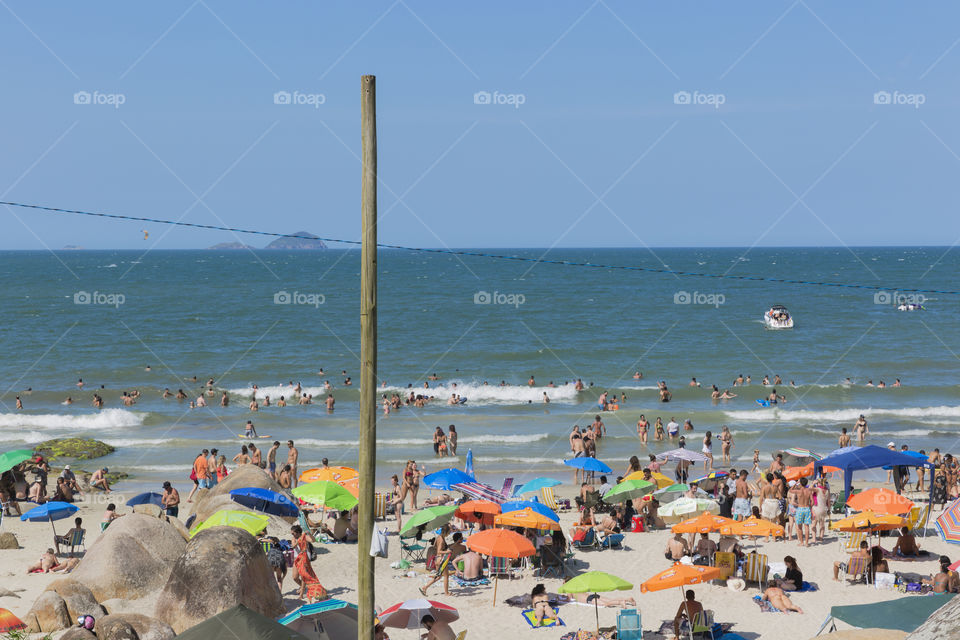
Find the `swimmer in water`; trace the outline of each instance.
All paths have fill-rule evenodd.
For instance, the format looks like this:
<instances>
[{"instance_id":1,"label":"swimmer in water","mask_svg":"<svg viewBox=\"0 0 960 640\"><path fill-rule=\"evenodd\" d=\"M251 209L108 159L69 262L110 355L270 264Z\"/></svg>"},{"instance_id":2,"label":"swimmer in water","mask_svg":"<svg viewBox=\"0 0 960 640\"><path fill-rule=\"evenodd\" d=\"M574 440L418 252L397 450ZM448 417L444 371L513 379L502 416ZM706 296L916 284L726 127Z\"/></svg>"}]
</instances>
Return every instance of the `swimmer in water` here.
<instances>
[{"instance_id":1,"label":"swimmer in water","mask_svg":"<svg viewBox=\"0 0 960 640\"><path fill-rule=\"evenodd\" d=\"M770 404L786 403L786 400L785 396L778 394L776 388L773 388L767 399Z\"/></svg>"},{"instance_id":2,"label":"swimmer in water","mask_svg":"<svg viewBox=\"0 0 960 640\"><path fill-rule=\"evenodd\" d=\"M640 371L636 371L633 375L633 379L637 380L642 378L643 377L641 372Z\"/></svg>"}]
</instances>

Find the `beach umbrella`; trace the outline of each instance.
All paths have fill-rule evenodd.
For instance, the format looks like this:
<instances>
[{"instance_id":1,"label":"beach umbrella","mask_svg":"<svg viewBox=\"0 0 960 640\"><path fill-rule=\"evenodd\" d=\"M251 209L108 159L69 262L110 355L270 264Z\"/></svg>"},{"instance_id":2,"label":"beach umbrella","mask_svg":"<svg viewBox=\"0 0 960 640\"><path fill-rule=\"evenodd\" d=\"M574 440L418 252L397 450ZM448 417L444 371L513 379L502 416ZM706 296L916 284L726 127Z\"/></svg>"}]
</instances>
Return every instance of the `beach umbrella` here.
<instances>
[{"instance_id":1,"label":"beach umbrella","mask_svg":"<svg viewBox=\"0 0 960 640\"><path fill-rule=\"evenodd\" d=\"M18 630L25 629L27 625L11 612L4 608L0 608L0 633L7 633Z\"/></svg>"},{"instance_id":2,"label":"beach umbrella","mask_svg":"<svg viewBox=\"0 0 960 640\"><path fill-rule=\"evenodd\" d=\"M511 526L542 530L561 530L560 524L552 519L538 513L529 508L519 511L513 511L501 514L494 517L494 524L501 526Z\"/></svg>"},{"instance_id":3,"label":"beach umbrella","mask_svg":"<svg viewBox=\"0 0 960 640\"><path fill-rule=\"evenodd\" d=\"M329 638L341 638L356 637L358 622L358 609L357 605L336 599L329 599L324 601L303 605L278 620L279 623L310 638L316 638L318 629L322 630Z\"/></svg>"},{"instance_id":4,"label":"beach umbrella","mask_svg":"<svg viewBox=\"0 0 960 640\"><path fill-rule=\"evenodd\" d=\"M286 495L262 488L254 487L247 487L231 490L229 494L234 501L257 511L269 514L288 517L297 517L300 511L297 505Z\"/></svg>"},{"instance_id":5,"label":"beach umbrella","mask_svg":"<svg viewBox=\"0 0 960 640\"><path fill-rule=\"evenodd\" d=\"M785 531L784 527L772 522L751 516L741 521L733 521L719 529L721 534L726 535L733 535L759 537L766 536L781 537L785 535Z\"/></svg>"},{"instance_id":6,"label":"beach umbrella","mask_svg":"<svg viewBox=\"0 0 960 640\"><path fill-rule=\"evenodd\" d=\"M681 598L686 602L682 589L687 586L711 581L720 577L720 570L716 567L689 565L675 563L672 567L655 575L640 585L641 592L643 593L668 589L676 587L680 590ZM693 634L692 618L688 608L687 617L689 622L688 629L692 640Z\"/></svg>"},{"instance_id":7,"label":"beach umbrella","mask_svg":"<svg viewBox=\"0 0 960 640\"><path fill-rule=\"evenodd\" d=\"M33 452L29 449L20 449L16 450L13 450L0 454L0 473L6 472L16 466L23 462L33 458Z\"/></svg>"},{"instance_id":8,"label":"beach umbrella","mask_svg":"<svg viewBox=\"0 0 960 640\"><path fill-rule=\"evenodd\" d=\"M683 497L660 507L658 513L663 519L672 518L680 519L684 516L688 516L702 512L719 513L719 507L718 503L712 500L699 498L689 498Z\"/></svg>"},{"instance_id":9,"label":"beach umbrella","mask_svg":"<svg viewBox=\"0 0 960 640\"><path fill-rule=\"evenodd\" d=\"M422 483L432 488L444 490L450 490L454 484L460 483L473 482L474 478L458 468L448 468L423 476Z\"/></svg>"},{"instance_id":10,"label":"beach umbrella","mask_svg":"<svg viewBox=\"0 0 960 640\"><path fill-rule=\"evenodd\" d=\"M491 501L500 504L506 500L505 496L499 491L488 485L481 483L472 481L470 482L456 483L451 485L451 489L457 490L474 499Z\"/></svg>"},{"instance_id":11,"label":"beach umbrella","mask_svg":"<svg viewBox=\"0 0 960 640\"><path fill-rule=\"evenodd\" d=\"M603 495L604 502L611 503L623 502L627 500L632 500L653 493L656 489L657 485L655 483L642 480L625 480L612 488Z\"/></svg>"},{"instance_id":12,"label":"beach umbrella","mask_svg":"<svg viewBox=\"0 0 960 640\"><path fill-rule=\"evenodd\" d=\"M513 489L513 495L517 495L539 491L543 488L553 487L562 484L561 481L545 477L538 477L523 484Z\"/></svg>"},{"instance_id":13,"label":"beach umbrella","mask_svg":"<svg viewBox=\"0 0 960 640\"><path fill-rule=\"evenodd\" d=\"M783 455L783 462L785 466L802 466L817 460L821 460L823 456L814 453L807 449L794 447L773 452L772 457L775 459L777 455Z\"/></svg>"},{"instance_id":14,"label":"beach umbrella","mask_svg":"<svg viewBox=\"0 0 960 640\"><path fill-rule=\"evenodd\" d=\"M675 533L706 533L719 530L723 527L735 524L734 520L705 512L696 517L682 521L670 528Z\"/></svg>"},{"instance_id":15,"label":"beach umbrella","mask_svg":"<svg viewBox=\"0 0 960 640\"><path fill-rule=\"evenodd\" d=\"M305 483L324 480L341 483L358 477L358 471L349 467L335 466L333 467L308 469L300 474L299 479L299 483Z\"/></svg>"},{"instance_id":16,"label":"beach umbrella","mask_svg":"<svg viewBox=\"0 0 960 640\"><path fill-rule=\"evenodd\" d=\"M591 457L579 457L581 458L565 459L562 464L586 471L605 473L612 473L612 469L607 465L598 459Z\"/></svg>"},{"instance_id":17,"label":"beach umbrella","mask_svg":"<svg viewBox=\"0 0 960 640\"><path fill-rule=\"evenodd\" d=\"M633 584L607 573L599 571L590 571L573 578L565 583L558 589L558 593L594 593L595 614L597 627L597 635L599 638L599 616L598 607L599 593L622 590L633 590Z\"/></svg>"},{"instance_id":18,"label":"beach umbrella","mask_svg":"<svg viewBox=\"0 0 960 640\"><path fill-rule=\"evenodd\" d=\"M935 525L941 537L944 541L956 544L960 544L960 499L956 499L950 504L936 520Z\"/></svg>"},{"instance_id":19,"label":"beach umbrella","mask_svg":"<svg viewBox=\"0 0 960 640\"><path fill-rule=\"evenodd\" d=\"M508 558L515 559L535 555L536 551L531 541L524 536L508 529L488 529L472 535L466 539L466 547L471 551L491 557ZM495 607L498 582L498 576L495 575L493 595L493 602Z\"/></svg>"},{"instance_id":20,"label":"beach umbrella","mask_svg":"<svg viewBox=\"0 0 960 640\"><path fill-rule=\"evenodd\" d=\"M78 507L76 505L64 502L52 501L36 507L28 511L20 516L20 520L33 522L44 521L49 521L56 537L56 531L52 522L69 517L78 511Z\"/></svg>"},{"instance_id":21,"label":"beach umbrella","mask_svg":"<svg viewBox=\"0 0 960 640\"><path fill-rule=\"evenodd\" d=\"M852 496L847 500L846 504L855 511L872 511L876 513L882 513L900 515L908 513L915 504L905 497L886 488L870 488Z\"/></svg>"},{"instance_id":22,"label":"beach umbrella","mask_svg":"<svg viewBox=\"0 0 960 640\"><path fill-rule=\"evenodd\" d=\"M831 524L831 529L848 532L872 532L876 531L897 529L906 525L906 520L900 516L889 514L878 514L872 511L869 510L854 514Z\"/></svg>"},{"instance_id":23,"label":"beach umbrella","mask_svg":"<svg viewBox=\"0 0 960 640\"><path fill-rule=\"evenodd\" d=\"M140 505L154 505L160 508L161 515L165 506L162 503L162 495L155 492L145 492L135 496L126 501L127 506L132 507Z\"/></svg>"},{"instance_id":24,"label":"beach umbrella","mask_svg":"<svg viewBox=\"0 0 960 640\"><path fill-rule=\"evenodd\" d=\"M682 497L690 489L689 485L682 483L676 483L662 488L655 491L652 495L655 497L663 504L669 503Z\"/></svg>"},{"instance_id":25,"label":"beach umbrella","mask_svg":"<svg viewBox=\"0 0 960 640\"><path fill-rule=\"evenodd\" d=\"M501 506L502 513L507 513L513 511L520 511L528 508L559 523L559 517L555 512L545 505L534 498L533 500L517 500L504 502Z\"/></svg>"},{"instance_id":26,"label":"beach umbrella","mask_svg":"<svg viewBox=\"0 0 960 640\"><path fill-rule=\"evenodd\" d=\"M317 505L321 505L326 508L338 510L350 510L359 502L346 488L332 481L321 480L298 486L291 491L294 496L306 502Z\"/></svg>"},{"instance_id":27,"label":"beach umbrella","mask_svg":"<svg viewBox=\"0 0 960 640\"><path fill-rule=\"evenodd\" d=\"M814 462L812 461L802 466L788 466L784 468L783 475L788 481L793 480L798 480L803 477L810 477L814 475ZM824 474L840 472L840 468L825 465L822 469Z\"/></svg>"},{"instance_id":28,"label":"beach umbrella","mask_svg":"<svg viewBox=\"0 0 960 640\"><path fill-rule=\"evenodd\" d=\"M655 482L660 489L672 485L675 481L672 479L659 472L651 472L651 481ZM623 478L624 481L631 480L645 480L643 470L634 472Z\"/></svg>"},{"instance_id":29,"label":"beach umbrella","mask_svg":"<svg viewBox=\"0 0 960 640\"><path fill-rule=\"evenodd\" d=\"M684 460L690 462L698 462L707 460L707 458L704 454L685 448L678 448L655 455L658 459L669 460Z\"/></svg>"},{"instance_id":30,"label":"beach umbrella","mask_svg":"<svg viewBox=\"0 0 960 640\"><path fill-rule=\"evenodd\" d=\"M456 517L468 522L472 522L483 523L487 525L492 525L494 521L494 516L499 515L502 511L499 504L485 500L472 500L463 503L456 507L454 514Z\"/></svg>"},{"instance_id":31,"label":"beach umbrella","mask_svg":"<svg viewBox=\"0 0 960 640\"><path fill-rule=\"evenodd\" d=\"M459 618L459 612L454 608L445 604L423 598L419 598L396 604L384 610L379 616L380 623L387 627L413 629L419 629L421 625L422 616L431 615L435 620L449 624Z\"/></svg>"},{"instance_id":32,"label":"beach umbrella","mask_svg":"<svg viewBox=\"0 0 960 640\"><path fill-rule=\"evenodd\" d=\"M453 505L437 506L426 508L414 514L404 525L400 534L401 538L405 538L416 537L418 533L422 534L425 531L440 527L448 523L453 517L457 507Z\"/></svg>"},{"instance_id":33,"label":"beach umbrella","mask_svg":"<svg viewBox=\"0 0 960 640\"><path fill-rule=\"evenodd\" d=\"M254 535L265 529L269 522L269 518L265 515L245 511L233 510L224 510L216 512L206 520L198 524L191 533L191 537L195 536L198 532L217 526L228 526L238 528Z\"/></svg>"},{"instance_id":34,"label":"beach umbrella","mask_svg":"<svg viewBox=\"0 0 960 640\"><path fill-rule=\"evenodd\" d=\"M692 481L705 491L713 491L720 484L724 483L730 474L725 471L714 471L704 475Z\"/></svg>"}]
</instances>

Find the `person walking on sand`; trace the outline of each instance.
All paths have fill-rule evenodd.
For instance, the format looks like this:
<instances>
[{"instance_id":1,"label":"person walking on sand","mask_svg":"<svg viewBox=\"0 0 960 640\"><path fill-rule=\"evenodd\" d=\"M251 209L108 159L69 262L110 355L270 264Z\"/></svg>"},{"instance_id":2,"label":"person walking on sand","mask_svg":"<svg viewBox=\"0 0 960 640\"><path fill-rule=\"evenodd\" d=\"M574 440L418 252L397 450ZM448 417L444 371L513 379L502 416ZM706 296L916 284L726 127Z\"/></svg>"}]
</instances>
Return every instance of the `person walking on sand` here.
<instances>
[{"instance_id":1,"label":"person walking on sand","mask_svg":"<svg viewBox=\"0 0 960 640\"><path fill-rule=\"evenodd\" d=\"M293 440L287 440L288 450L288 456L287 463L290 467L291 479L291 488L296 488L298 481L297 471L298 455L298 450L295 448Z\"/></svg>"}]
</instances>

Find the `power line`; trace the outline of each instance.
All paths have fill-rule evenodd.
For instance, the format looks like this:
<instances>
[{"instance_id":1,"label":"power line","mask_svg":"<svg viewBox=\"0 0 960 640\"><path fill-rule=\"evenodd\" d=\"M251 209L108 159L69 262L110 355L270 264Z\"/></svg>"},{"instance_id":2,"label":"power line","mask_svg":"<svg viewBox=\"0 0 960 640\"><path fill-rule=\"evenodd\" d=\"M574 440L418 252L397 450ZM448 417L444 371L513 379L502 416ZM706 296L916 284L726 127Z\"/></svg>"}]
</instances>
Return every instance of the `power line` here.
<instances>
[{"instance_id":1,"label":"power line","mask_svg":"<svg viewBox=\"0 0 960 640\"><path fill-rule=\"evenodd\" d=\"M378 247L414 252L430 253L566 266L613 270L620 270L692 277L759 282L854 289L874 291L896 291L902 293L916 293L960 296L960 291L894 287L853 283L845 283L731 274L718 274L629 265L617 265L565 260L554 260L472 251L416 247L379 243ZM10 206L61 214L67 214L141 222L263 236L301 239L320 240L326 243L336 243L350 245L361 245L360 241L273 232L135 216L59 208L24 203L0 201L0 205Z\"/></svg>"}]
</instances>

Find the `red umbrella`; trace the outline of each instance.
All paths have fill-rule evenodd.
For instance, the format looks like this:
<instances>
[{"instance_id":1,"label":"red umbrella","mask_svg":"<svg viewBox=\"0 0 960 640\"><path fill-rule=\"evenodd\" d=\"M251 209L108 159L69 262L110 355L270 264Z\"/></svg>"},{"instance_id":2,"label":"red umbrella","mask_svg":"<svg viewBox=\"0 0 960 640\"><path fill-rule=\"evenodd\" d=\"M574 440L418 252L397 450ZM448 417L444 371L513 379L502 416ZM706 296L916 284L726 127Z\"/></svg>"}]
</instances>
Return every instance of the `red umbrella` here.
<instances>
[{"instance_id":1,"label":"red umbrella","mask_svg":"<svg viewBox=\"0 0 960 640\"><path fill-rule=\"evenodd\" d=\"M422 598L418 598L393 605L381 613L379 617L381 623L386 627L416 629L420 628L422 616L429 615L439 622L449 623L458 619L459 615L456 609L442 603Z\"/></svg>"},{"instance_id":2,"label":"red umbrella","mask_svg":"<svg viewBox=\"0 0 960 640\"><path fill-rule=\"evenodd\" d=\"M21 621L18 617L8 610L4 608L0 608L0 633L7 633L16 630L26 629L26 624Z\"/></svg>"}]
</instances>

